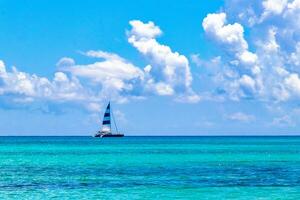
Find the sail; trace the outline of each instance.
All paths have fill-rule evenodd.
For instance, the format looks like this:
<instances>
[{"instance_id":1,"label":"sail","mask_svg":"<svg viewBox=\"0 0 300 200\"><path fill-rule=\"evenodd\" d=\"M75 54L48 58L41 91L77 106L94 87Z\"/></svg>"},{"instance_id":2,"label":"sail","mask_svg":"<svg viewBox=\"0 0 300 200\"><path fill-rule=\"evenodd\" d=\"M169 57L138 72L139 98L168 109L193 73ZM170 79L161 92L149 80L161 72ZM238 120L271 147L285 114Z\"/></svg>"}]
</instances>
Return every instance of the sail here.
<instances>
[{"instance_id":1,"label":"sail","mask_svg":"<svg viewBox=\"0 0 300 200\"><path fill-rule=\"evenodd\" d=\"M95 137L122 137L125 135L121 133L119 133L114 117L113 113L111 109L110 102L109 102L104 113L102 124L102 126L101 130L97 132L94 136ZM111 125L111 121L115 122L114 123L115 129L116 129L116 133L113 134L112 131Z\"/></svg>"},{"instance_id":2,"label":"sail","mask_svg":"<svg viewBox=\"0 0 300 200\"><path fill-rule=\"evenodd\" d=\"M110 107L110 103L108 103L108 104L105 111L103 119L101 132L105 132L110 133L111 131L111 120Z\"/></svg>"}]
</instances>

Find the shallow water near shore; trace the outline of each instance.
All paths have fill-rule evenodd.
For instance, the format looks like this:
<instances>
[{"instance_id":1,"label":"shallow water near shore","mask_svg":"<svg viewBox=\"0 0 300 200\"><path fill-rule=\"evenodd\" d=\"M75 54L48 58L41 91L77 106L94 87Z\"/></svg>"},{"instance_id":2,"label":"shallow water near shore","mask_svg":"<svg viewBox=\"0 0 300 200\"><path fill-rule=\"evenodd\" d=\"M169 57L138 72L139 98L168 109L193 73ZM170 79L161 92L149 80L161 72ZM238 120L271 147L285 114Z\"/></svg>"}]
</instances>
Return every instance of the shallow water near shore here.
<instances>
[{"instance_id":1,"label":"shallow water near shore","mask_svg":"<svg viewBox=\"0 0 300 200\"><path fill-rule=\"evenodd\" d=\"M123 199L300 199L300 137L135 137L113 138L71 137L0 137L0 199Z\"/></svg>"}]
</instances>

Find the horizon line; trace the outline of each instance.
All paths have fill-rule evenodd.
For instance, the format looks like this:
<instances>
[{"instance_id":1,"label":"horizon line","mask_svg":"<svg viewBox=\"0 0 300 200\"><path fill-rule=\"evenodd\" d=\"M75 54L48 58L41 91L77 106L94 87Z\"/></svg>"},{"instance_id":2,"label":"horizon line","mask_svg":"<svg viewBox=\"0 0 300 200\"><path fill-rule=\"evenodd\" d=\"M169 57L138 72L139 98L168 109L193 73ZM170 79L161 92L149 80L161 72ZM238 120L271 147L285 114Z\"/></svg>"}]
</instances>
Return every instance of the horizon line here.
<instances>
[{"instance_id":1,"label":"horizon line","mask_svg":"<svg viewBox=\"0 0 300 200\"><path fill-rule=\"evenodd\" d=\"M283 134L271 135L267 134L265 135L261 134L259 135L125 135L125 137L300 137L300 134ZM0 135L0 137L94 137L91 135Z\"/></svg>"}]
</instances>

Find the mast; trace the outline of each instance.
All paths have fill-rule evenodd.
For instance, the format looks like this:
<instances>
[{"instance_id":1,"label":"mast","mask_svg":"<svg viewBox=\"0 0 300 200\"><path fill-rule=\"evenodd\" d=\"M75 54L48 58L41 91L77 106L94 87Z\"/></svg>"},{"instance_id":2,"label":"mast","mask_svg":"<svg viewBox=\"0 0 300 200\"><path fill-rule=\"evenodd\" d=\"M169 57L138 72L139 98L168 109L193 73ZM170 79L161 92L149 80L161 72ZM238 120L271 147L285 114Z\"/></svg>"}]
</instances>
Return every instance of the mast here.
<instances>
[{"instance_id":1,"label":"mast","mask_svg":"<svg viewBox=\"0 0 300 200\"><path fill-rule=\"evenodd\" d=\"M116 126L116 121L114 117L112 110L111 113L113 120L116 130L116 133L120 132L118 130L117 124Z\"/></svg>"}]
</instances>

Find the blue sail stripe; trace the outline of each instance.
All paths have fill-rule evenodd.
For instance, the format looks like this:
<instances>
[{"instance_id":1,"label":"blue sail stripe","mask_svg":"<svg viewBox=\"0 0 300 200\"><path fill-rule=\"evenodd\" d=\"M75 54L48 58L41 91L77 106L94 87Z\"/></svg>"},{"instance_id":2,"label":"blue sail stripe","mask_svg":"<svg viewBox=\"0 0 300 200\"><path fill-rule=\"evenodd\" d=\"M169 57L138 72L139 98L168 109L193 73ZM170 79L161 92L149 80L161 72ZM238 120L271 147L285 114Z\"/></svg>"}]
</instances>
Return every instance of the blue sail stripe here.
<instances>
[{"instance_id":1,"label":"blue sail stripe","mask_svg":"<svg viewBox=\"0 0 300 200\"><path fill-rule=\"evenodd\" d=\"M110 120L106 120L108 121L103 121L102 125L103 123L103 125L107 124L111 124Z\"/></svg>"},{"instance_id":2,"label":"blue sail stripe","mask_svg":"<svg viewBox=\"0 0 300 200\"><path fill-rule=\"evenodd\" d=\"M111 125L110 110L110 103L109 103L106 108L105 112L104 113L103 121L102 122L102 128L101 130L105 132L110 132L111 130Z\"/></svg>"}]
</instances>

